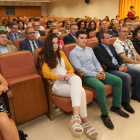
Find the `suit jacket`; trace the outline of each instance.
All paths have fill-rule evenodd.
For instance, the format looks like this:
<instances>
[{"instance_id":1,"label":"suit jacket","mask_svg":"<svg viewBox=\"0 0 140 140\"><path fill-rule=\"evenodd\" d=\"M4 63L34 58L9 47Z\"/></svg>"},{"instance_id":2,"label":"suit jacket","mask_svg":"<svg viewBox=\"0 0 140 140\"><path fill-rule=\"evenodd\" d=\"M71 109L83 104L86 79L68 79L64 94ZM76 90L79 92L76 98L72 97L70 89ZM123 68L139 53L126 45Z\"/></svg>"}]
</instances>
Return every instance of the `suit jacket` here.
<instances>
[{"instance_id":1,"label":"suit jacket","mask_svg":"<svg viewBox=\"0 0 140 140\"><path fill-rule=\"evenodd\" d=\"M28 39L26 39L20 42L20 49L21 51L25 50L29 50L32 54L33 53L32 50L30 43ZM44 45L43 44L42 40L35 39L36 45L37 43L38 48L40 48Z\"/></svg>"},{"instance_id":2,"label":"suit jacket","mask_svg":"<svg viewBox=\"0 0 140 140\"><path fill-rule=\"evenodd\" d=\"M113 62L112 64L112 58L108 52L104 47L102 44L98 44L94 49L94 52L97 58L100 63L105 65L107 67L106 71L107 69L107 71L112 69L115 70L119 70L119 66L114 64ZM117 61L119 65L125 64L124 63L124 62L121 58L117 53L115 50L114 46L110 44L108 46L110 49L113 55Z\"/></svg>"},{"instance_id":3,"label":"suit jacket","mask_svg":"<svg viewBox=\"0 0 140 140\"><path fill-rule=\"evenodd\" d=\"M113 34L114 37L118 37L119 35L118 36L118 31L114 29L112 30Z\"/></svg>"},{"instance_id":4,"label":"suit jacket","mask_svg":"<svg viewBox=\"0 0 140 140\"><path fill-rule=\"evenodd\" d=\"M132 42L134 47L138 54L140 54L140 41L135 38L132 38L131 41Z\"/></svg>"},{"instance_id":5,"label":"suit jacket","mask_svg":"<svg viewBox=\"0 0 140 140\"><path fill-rule=\"evenodd\" d=\"M63 34L68 34L68 33L65 29L60 33Z\"/></svg>"},{"instance_id":6,"label":"suit jacket","mask_svg":"<svg viewBox=\"0 0 140 140\"><path fill-rule=\"evenodd\" d=\"M74 37L69 33L69 34L65 36L63 40L64 42L64 44L75 43L76 43L76 41Z\"/></svg>"},{"instance_id":7,"label":"suit jacket","mask_svg":"<svg viewBox=\"0 0 140 140\"><path fill-rule=\"evenodd\" d=\"M10 32L8 35L8 40L11 40L13 43L14 45L14 39L15 41L13 34ZM24 34L20 32L18 32L17 35L19 39L22 38L26 38Z\"/></svg>"},{"instance_id":8,"label":"suit jacket","mask_svg":"<svg viewBox=\"0 0 140 140\"><path fill-rule=\"evenodd\" d=\"M13 45L7 45L7 46L9 53L12 52L18 51L17 50L17 48ZM0 56L1 54L1 49L0 51Z\"/></svg>"},{"instance_id":9,"label":"suit jacket","mask_svg":"<svg viewBox=\"0 0 140 140\"><path fill-rule=\"evenodd\" d=\"M39 30L40 37L41 36L45 36L45 33L43 31Z\"/></svg>"}]
</instances>

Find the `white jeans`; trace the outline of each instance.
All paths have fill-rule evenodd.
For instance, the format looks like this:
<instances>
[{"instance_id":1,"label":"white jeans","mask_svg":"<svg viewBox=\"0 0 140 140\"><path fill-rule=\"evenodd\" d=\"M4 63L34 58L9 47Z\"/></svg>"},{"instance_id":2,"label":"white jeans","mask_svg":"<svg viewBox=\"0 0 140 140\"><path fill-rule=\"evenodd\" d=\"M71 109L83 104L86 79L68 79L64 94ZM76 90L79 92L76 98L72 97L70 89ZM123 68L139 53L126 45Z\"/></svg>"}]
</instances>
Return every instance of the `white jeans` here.
<instances>
[{"instance_id":1,"label":"white jeans","mask_svg":"<svg viewBox=\"0 0 140 140\"><path fill-rule=\"evenodd\" d=\"M87 117L87 109L86 94L84 88L82 86L82 82L80 78L81 77L76 76L72 76L68 81L69 82L60 82L55 85L55 89L56 88L54 92L55 95L63 97L71 97L72 105L72 107L76 107L76 106L80 107L80 116L83 118Z\"/></svg>"}]
</instances>

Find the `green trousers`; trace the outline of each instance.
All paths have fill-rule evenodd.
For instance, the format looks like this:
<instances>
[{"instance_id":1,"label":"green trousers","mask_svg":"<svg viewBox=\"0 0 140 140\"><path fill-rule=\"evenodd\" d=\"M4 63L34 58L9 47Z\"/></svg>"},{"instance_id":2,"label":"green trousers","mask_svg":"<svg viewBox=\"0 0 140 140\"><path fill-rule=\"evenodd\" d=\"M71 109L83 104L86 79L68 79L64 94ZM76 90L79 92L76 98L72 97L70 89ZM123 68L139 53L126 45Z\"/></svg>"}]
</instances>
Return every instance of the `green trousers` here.
<instances>
[{"instance_id":1,"label":"green trousers","mask_svg":"<svg viewBox=\"0 0 140 140\"><path fill-rule=\"evenodd\" d=\"M96 90L96 96L99 106L100 106L102 115L107 115L109 114L108 111L106 103L106 102L105 85L103 84L105 84L112 85L113 87L113 101L112 106L116 107L120 107L121 106L122 94L122 80L118 77L109 73L105 72L106 78L105 80L98 80L97 78L93 77L83 76L82 82L83 80L83 85L85 85L91 88L97 89Z\"/></svg>"}]
</instances>

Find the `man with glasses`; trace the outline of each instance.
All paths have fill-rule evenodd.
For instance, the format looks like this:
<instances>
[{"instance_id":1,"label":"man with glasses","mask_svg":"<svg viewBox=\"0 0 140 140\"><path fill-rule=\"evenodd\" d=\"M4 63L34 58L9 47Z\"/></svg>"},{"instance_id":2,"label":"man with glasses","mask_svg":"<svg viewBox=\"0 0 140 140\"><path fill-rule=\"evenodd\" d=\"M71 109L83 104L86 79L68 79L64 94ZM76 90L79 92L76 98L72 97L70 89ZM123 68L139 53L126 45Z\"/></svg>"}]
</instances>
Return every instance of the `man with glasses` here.
<instances>
[{"instance_id":1,"label":"man with glasses","mask_svg":"<svg viewBox=\"0 0 140 140\"><path fill-rule=\"evenodd\" d=\"M24 34L20 32L18 32L19 28L18 27L18 23L13 22L11 23L10 24L11 31L8 35L8 40L11 40L13 43L14 45L14 40L22 38L26 38Z\"/></svg>"},{"instance_id":2,"label":"man with glasses","mask_svg":"<svg viewBox=\"0 0 140 140\"><path fill-rule=\"evenodd\" d=\"M118 21L116 19L112 24L113 31L112 29L113 35L114 37L118 37L118 30L120 29L120 25Z\"/></svg>"},{"instance_id":3,"label":"man with glasses","mask_svg":"<svg viewBox=\"0 0 140 140\"><path fill-rule=\"evenodd\" d=\"M43 31L39 30L40 26L38 21L34 21L32 25L33 29L34 27L35 33L36 39L37 39L42 36L45 36L45 33Z\"/></svg>"},{"instance_id":4,"label":"man with glasses","mask_svg":"<svg viewBox=\"0 0 140 140\"><path fill-rule=\"evenodd\" d=\"M124 25L126 27L127 27L129 32L128 35L132 35L133 33L132 26L132 22L130 21L126 21Z\"/></svg>"},{"instance_id":5,"label":"man with glasses","mask_svg":"<svg viewBox=\"0 0 140 140\"><path fill-rule=\"evenodd\" d=\"M131 78L133 82L132 92L132 96L140 96L140 74L139 70L132 68L126 65L119 55L117 54L113 45L111 44L110 43L110 37L108 33L106 32L102 32L99 37L98 39L99 43L94 49L94 52L98 60L101 64L105 65L106 69L106 71L121 78L123 83L122 86L122 101L121 103L125 110L129 112L130 113L134 113L134 111L130 104L130 100L131 82Z\"/></svg>"},{"instance_id":6,"label":"man with glasses","mask_svg":"<svg viewBox=\"0 0 140 140\"><path fill-rule=\"evenodd\" d=\"M40 40L36 39L35 32L34 28L30 27L26 29L25 32L27 39L24 40L20 42L20 50L27 50L31 52L32 54L33 56L34 54L34 50L42 47L43 46L43 42Z\"/></svg>"}]
</instances>

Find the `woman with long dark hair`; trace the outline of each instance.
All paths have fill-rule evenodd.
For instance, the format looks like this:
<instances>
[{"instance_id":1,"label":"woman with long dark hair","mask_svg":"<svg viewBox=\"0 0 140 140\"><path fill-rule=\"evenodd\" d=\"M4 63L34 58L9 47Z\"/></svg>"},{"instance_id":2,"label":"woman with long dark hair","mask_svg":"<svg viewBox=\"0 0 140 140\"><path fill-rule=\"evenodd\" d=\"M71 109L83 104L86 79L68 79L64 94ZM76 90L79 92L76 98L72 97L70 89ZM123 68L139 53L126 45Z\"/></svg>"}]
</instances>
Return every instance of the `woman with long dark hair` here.
<instances>
[{"instance_id":1,"label":"woman with long dark hair","mask_svg":"<svg viewBox=\"0 0 140 140\"><path fill-rule=\"evenodd\" d=\"M92 20L92 22L91 20L88 27L90 27L94 29L95 31L96 29L96 25L95 21Z\"/></svg>"},{"instance_id":2,"label":"woman with long dark hair","mask_svg":"<svg viewBox=\"0 0 140 140\"><path fill-rule=\"evenodd\" d=\"M20 29L17 31L22 33L25 32L25 26L24 28L25 25L23 21L22 20L18 20L17 24L18 22L18 28Z\"/></svg>"},{"instance_id":3,"label":"woman with long dark hair","mask_svg":"<svg viewBox=\"0 0 140 140\"><path fill-rule=\"evenodd\" d=\"M51 34L49 35L48 35L45 41L42 49L39 55L40 60L42 63L42 69L43 77L47 79L51 79L54 83L52 89L54 95L65 97L70 97L72 102L73 111L73 115L70 122L70 129L72 133L75 137L81 137L81 136L84 130L85 133L89 138L94 139L97 137L98 133L96 133L94 128L92 126L88 119L87 114L86 96L84 88L82 86L82 82L80 78L74 74L74 70L64 53L64 52L59 50L59 40L56 34ZM83 125L80 124L83 123Z\"/></svg>"},{"instance_id":4,"label":"woman with long dark hair","mask_svg":"<svg viewBox=\"0 0 140 140\"><path fill-rule=\"evenodd\" d=\"M95 32L94 28L89 27L89 28L86 29L88 40L88 41L97 40L97 38L95 36L94 30Z\"/></svg>"},{"instance_id":5,"label":"woman with long dark hair","mask_svg":"<svg viewBox=\"0 0 140 140\"><path fill-rule=\"evenodd\" d=\"M83 20L82 20L78 22L78 30L86 30L86 22Z\"/></svg>"}]
</instances>

